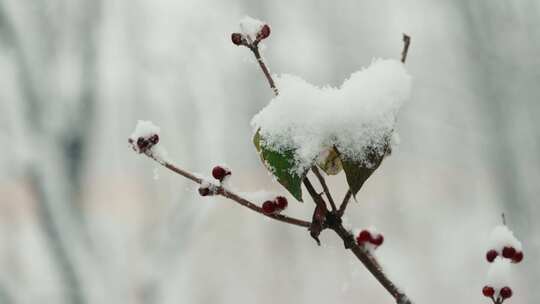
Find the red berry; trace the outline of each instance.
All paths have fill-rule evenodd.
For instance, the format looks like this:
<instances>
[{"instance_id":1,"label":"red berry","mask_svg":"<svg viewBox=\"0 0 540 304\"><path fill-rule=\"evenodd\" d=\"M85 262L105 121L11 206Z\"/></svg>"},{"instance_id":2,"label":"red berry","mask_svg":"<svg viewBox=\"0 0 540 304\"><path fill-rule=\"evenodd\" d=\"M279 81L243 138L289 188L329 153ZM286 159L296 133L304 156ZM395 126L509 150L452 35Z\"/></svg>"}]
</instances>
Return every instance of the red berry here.
<instances>
[{"instance_id":1,"label":"red berry","mask_svg":"<svg viewBox=\"0 0 540 304\"><path fill-rule=\"evenodd\" d=\"M231 40L233 43L233 44L237 45L241 45L242 43L242 35L239 33L233 33L231 36Z\"/></svg>"},{"instance_id":2,"label":"red berry","mask_svg":"<svg viewBox=\"0 0 540 304\"><path fill-rule=\"evenodd\" d=\"M277 208L275 203L272 201L265 201L262 205L262 209L265 214L271 214L275 213Z\"/></svg>"},{"instance_id":3,"label":"red berry","mask_svg":"<svg viewBox=\"0 0 540 304\"><path fill-rule=\"evenodd\" d=\"M271 31L269 26L266 23L260 30L257 35L257 39L260 40L266 39L270 34Z\"/></svg>"},{"instance_id":4,"label":"red berry","mask_svg":"<svg viewBox=\"0 0 540 304\"><path fill-rule=\"evenodd\" d=\"M485 286L484 288L483 286L482 292L485 297L493 297L494 293L495 292L493 287L489 286Z\"/></svg>"},{"instance_id":5,"label":"red berry","mask_svg":"<svg viewBox=\"0 0 540 304\"><path fill-rule=\"evenodd\" d=\"M275 203L278 210L283 210L287 208L288 204L288 202L286 198L282 196L278 196L277 198L276 196Z\"/></svg>"},{"instance_id":6,"label":"red berry","mask_svg":"<svg viewBox=\"0 0 540 304\"><path fill-rule=\"evenodd\" d=\"M206 196L210 195L210 191L211 192L209 188L207 187L200 187L198 190L199 194L202 196Z\"/></svg>"},{"instance_id":7,"label":"red berry","mask_svg":"<svg viewBox=\"0 0 540 304\"><path fill-rule=\"evenodd\" d=\"M220 181L224 181L223 180L226 176L231 174L231 172L227 169L224 168L220 166L215 166L212 171L212 176L216 179Z\"/></svg>"},{"instance_id":8,"label":"red berry","mask_svg":"<svg viewBox=\"0 0 540 304\"><path fill-rule=\"evenodd\" d=\"M522 251L516 251L516 252L512 258L512 262L516 263L520 263L523 259L524 256Z\"/></svg>"},{"instance_id":9,"label":"red berry","mask_svg":"<svg viewBox=\"0 0 540 304\"><path fill-rule=\"evenodd\" d=\"M511 297L512 297L512 291L510 287L504 287L499 291L500 295L503 299L507 299Z\"/></svg>"},{"instance_id":10,"label":"red berry","mask_svg":"<svg viewBox=\"0 0 540 304\"><path fill-rule=\"evenodd\" d=\"M360 245L364 243L369 242L371 239L371 234L370 232L366 230L362 230L358 235L356 239L357 243Z\"/></svg>"},{"instance_id":11,"label":"red berry","mask_svg":"<svg viewBox=\"0 0 540 304\"><path fill-rule=\"evenodd\" d=\"M148 141L143 138L144 137L139 137L137 141L137 147L138 147L140 152L144 152L148 147Z\"/></svg>"},{"instance_id":12,"label":"red berry","mask_svg":"<svg viewBox=\"0 0 540 304\"><path fill-rule=\"evenodd\" d=\"M158 143L159 141L159 136L156 134L153 135L148 139L150 143L152 143L154 145Z\"/></svg>"},{"instance_id":13,"label":"red berry","mask_svg":"<svg viewBox=\"0 0 540 304\"><path fill-rule=\"evenodd\" d=\"M498 255L498 252L497 251L492 249L493 250L489 250L486 254L486 258L489 263L493 262Z\"/></svg>"},{"instance_id":14,"label":"red berry","mask_svg":"<svg viewBox=\"0 0 540 304\"><path fill-rule=\"evenodd\" d=\"M516 250L512 247L504 247L502 252L502 256L509 259L513 258L514 254L515 256Z\"/></svg>"},{"instance_id":15,"label":"red berry","mask_svg":"<svg viewBox=\"0 0 540 304\"><path fill-rule=\"evenodd\" d=\"M378 246L382 245L384 241L384 238L382 234L379 234L373 238L371 238L370 242L375 245Z\"/></svg>"}]
</instances>

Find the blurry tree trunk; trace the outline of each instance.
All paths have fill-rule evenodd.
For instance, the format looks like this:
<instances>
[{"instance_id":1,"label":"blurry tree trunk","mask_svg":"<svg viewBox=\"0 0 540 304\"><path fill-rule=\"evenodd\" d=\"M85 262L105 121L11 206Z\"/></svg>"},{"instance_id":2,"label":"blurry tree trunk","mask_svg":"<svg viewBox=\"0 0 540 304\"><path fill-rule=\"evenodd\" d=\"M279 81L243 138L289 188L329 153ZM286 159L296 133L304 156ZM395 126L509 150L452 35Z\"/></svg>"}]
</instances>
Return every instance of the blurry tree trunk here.
<instances>
[{"instance_id":1,"label":"blurry tree trunk","mask_svg":"<svg viewBox=\"0 0 540 304\"><path fill-rule=\"evenodd\" d=\"M89 239L83 224L83 214L78 203L86 148L94 118L97 84L96 25L99 21L100 1L83 1L82 6L83 18L75 25L78 30L75 36L80 47L80 92L76 107L75 113L61 112L54 119L65 119L65 116L74 115L74 119L69 120L63 131L57 132L49 130L47 124L47 111L42 105L55 106L55 102L46 99L57 99L58 92L50 91L48 79L41 75L54 75L52 71L41 71L51 67L55 53L56 44L61 38L58 29L52 26L53 20L48 20L41 10L36 13L36 18L41 26L37 29L39 36L45 35L44 40L53 44L43 47L47 51L44 58L38 58L36 67L31 55L44 50L35 50L27 47L20 31L10 18L7 2L3 1L0 4L0 37L13 50L12 55L18 67L18 80L26 114L26 126L31 137L32 150L36 153L35 160L30 163L26 172L38 206L37 211L38 220L45 235L57 268L60 273L67 302L77 304L86 302L82 286L80 271L77 270L77 251L82 252Z\"/></svg>"}]
</instances>

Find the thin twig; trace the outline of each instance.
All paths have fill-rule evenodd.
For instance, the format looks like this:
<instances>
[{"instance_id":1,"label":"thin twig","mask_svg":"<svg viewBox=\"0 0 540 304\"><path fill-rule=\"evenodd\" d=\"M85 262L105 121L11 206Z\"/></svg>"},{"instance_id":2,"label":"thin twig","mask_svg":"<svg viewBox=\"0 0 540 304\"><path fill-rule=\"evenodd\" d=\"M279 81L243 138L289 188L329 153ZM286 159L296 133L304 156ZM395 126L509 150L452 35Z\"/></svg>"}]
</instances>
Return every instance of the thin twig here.
<instances>
[{"instance_id":1,"label":"thin twig","mask_svg":"<svg viewBox=\"0 0 540 304\"><path fill-rule=\"evenodd\" d=\"M404 63L405 63L407 56L410 43L411 39L411 37L404 33L403 36L403 40L404 44L403 49L401 55L401 62Z\"/></svg>"},{"instance_id":2,"label":"thin twig","mask_svg":"<svg viewBox=\"0 0 540 304\"><path fill-rule=\"evenodd\" d=\"M341 217L343 216L349 202L352 195L352 191L349 189L346 194L339 208L338 212L338 216Z\"/></svg>"},{"instance_id":3,"label":"thin twig","mask_svg":"<svg viewBox=\"0 0 540 304\"><path fill-rule=\"evenodd\" d=\"M315 175L318 179L329 202L333 212L337 212L337 208L335 204L331 194L324 178L316 166L312 166L311 170L312 170Z\"/></svg>"},{"instance_id":4,"label":"thin twig","mask_svg":"<svg viewBox=\"0 0 540 304\"><path fill-rule=\"evenodd\" d=\"M258 46L258 44L254 44L254 45L249 47L251 51L252 51L254 55L270 86L275 96L278 96L279 92L271 75L262 57L261 56Z\"/></svg>"},{"instance_id":5,"label":"thin twig","mask_svg":"<svg viewBox=\"0 0 540 304\"><path fill-rule=\"evenodd\" d=\"M310 181L306 175L303 180L304 186L305 186L316 205L323 209L327 211L326 204L324 200L322 198L317 192Z\"/></svg>"},{"instance_id":6,"label":"thin twig","mask_svg":"<svg viewBox=\"0 0 540 304\"><path fill-rule=\"evenodd\" d=\"M506 220L505 215L503 212L501 215L502 219L503 226L504 224L506 227Z\"/></svg>"},{"instance_id":7,"label":"thin twig","mask_svg":"<svg viewBox=\"0 0 540 304\"><path fill-rule=\"evenodd\" d=\"M268 217L279 221L298 226L303 227L309 228L311 224L310 222L298 219L281 214L267 214L263 212L262 208L237 194L219 185L213 185L215 186L214 190L215 194L218 194L254 211ZM154 160L166 168L200 185L204 180L187 171L182 169L175 165L169 162L160 160L155 157L149 150L145 155Z\"/></svg>"}]
</instances>

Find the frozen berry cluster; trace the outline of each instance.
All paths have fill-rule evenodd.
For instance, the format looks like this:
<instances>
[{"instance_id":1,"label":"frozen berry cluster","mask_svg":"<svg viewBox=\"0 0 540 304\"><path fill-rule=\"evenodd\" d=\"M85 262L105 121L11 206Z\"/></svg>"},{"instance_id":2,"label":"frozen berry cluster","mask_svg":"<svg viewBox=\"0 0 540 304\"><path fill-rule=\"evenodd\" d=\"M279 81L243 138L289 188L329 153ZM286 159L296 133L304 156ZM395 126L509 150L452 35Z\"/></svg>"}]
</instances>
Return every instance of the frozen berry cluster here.
<instances>
[{"instance_id":1,"label":"frozen berry cluster","mask_svg":"<svg viewBox=\"0 0 540 304\"><path fill-rule=\"evenodd\" d=\"M136 141L134 139L130 138L128 139L128 143L132 144L133 149L139 153L145 153L155 145L159 142L159 136L158 134L154 134L148 137L138 137Z\"/></svg>"},{"instance_id":2,"label":"frozen berry cluster","mask_svg":"<svg viewBox=\"0 0 540 304\"><path fill-rule=\"evenodd\" d=\"M268 214L276 214L281 212L287 208L288 204L288 202L286 198L282 196L278 196L273 200L268 200L262 203L262 209L263 213Z\"/></svg>"},{"instance_id":3,"label":"frozen berry cluster","mask_svg":"<svg viewBox=\"0 0 540 304\"><path fill-rule=\"evenodd\" d=\"M383 244L384 240L384 236L380 233L379 233L373 228L369 228L367 229L363 229L358 232L356 237L356 241L359 246L371 247L375 249Z\"/></svg>"},{"instance_id":4,"label":"frozen berry cluster","mask_svg":"<svg viewBox=\"0 0 540 304\"><path fill-rule=\"evenodd\" d=\"M128 139L128 142L131 146L133 150L139 153L146 153L159 143L160 138L159 137L160 128L153 124L152 122L148 121L139 120L132 134Z\"/></svg>"},{"instance_id":5,"label":"frozen berry cluster","mask_svg":"<svg viewBox=\"0 0 540 304\"><path fill-rule=\"evenodd\" d=\"M488 284L482 288L482 294L490 299L496 304L501 304L507 299L511 298L513 294L513 290L509 287L508 280L511 264L519 263L524 259L521 242L514 236L512 231L506 225L502 225L494 228L491 234L489 248L486 253L486 260L490 263L490 267L488 271Z\"/></svg>"}]
</instances>

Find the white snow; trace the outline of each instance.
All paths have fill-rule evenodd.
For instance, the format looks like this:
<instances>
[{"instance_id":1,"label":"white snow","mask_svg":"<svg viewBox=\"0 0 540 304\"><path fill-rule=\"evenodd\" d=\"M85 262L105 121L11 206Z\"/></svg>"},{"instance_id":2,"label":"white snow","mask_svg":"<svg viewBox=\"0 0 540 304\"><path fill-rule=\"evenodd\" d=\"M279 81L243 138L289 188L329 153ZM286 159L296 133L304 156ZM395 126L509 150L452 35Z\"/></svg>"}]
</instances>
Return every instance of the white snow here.
<instances>
[{"instance_id":1,"label":"white snow","mask_svg":"<svg viewBox=\"0 0 540 304\"><path fill-rule=\"evenodd\" d=\"M155 134L159 135L160 131L160 128L152 123L151 121L138 120L135 129L129 138L132 139L135 143L139 137L147 138Z\"/></svg>"},{"instance_id":2,"label":"white snow","mask_svg":"<svg viewBox=\"0 0 540 304\"><path fill-rule=\"evenodd\" d=\"M284 151L288 149L296 149L296 170L299 175L307 169L322 151L335 145L345 157L369 165L365 157L368 147L375 148L377 152L382 153L394 130L397 114L404 101L409 98L411 87L411 78L400 61L378 59L373 61L369 67L353 73L340 87L317 87L296 76L282 75L276 79L280 94L272 99L267 106L254 116L251 123L254 131L259 129L264 140L263 145L277 151Z\"/></svg>"},{"instance_id":3,"label":"white snow","mask_svg":"<svg viewBox=\"0 0 540 304\"><path fill-rule=\"evenodd\" d=\"M507 259L502 258L498 256L490 265L488 272L486 281L487 285L493 287L495 290L495 294L497 295L500 289L507 286L510 287L509 283L510 279L511 271L510 264L511 262Z\"/></svg>"},{"instance_id":4,"label":"white snow","mask_svg":"<svg viewBox=\"0 0 540 304\"><path fill-rule=\"evenodd\" d=\"M240 24L239 24L241 32L244 36L245 37L251 42L255 41L258 33L264 25L265 23L261 21L248 16L244 16L240 21Z\"/></svg>"},{"instance_id":5,"label":"white snow","mask_svg":"<svg viewBox=\"0 0 540 304\"><path fill-rule=\"evenodd\" d=\"M522 245L520 241L516 238L511 230L505 225L499 225L492 230L490 237L488 250L491 249L497 250L500 254L505 246L509 246L513 247L518 251L522 251Z\"/></svg>"},{"instance_id":6,"label":"white snow","mask_svg":"<svg viewBox=\"0 0 540 304\"><path fill-rule=\"evenodd\" d=\"M200 188L204 188L209 189L212 194L216 194L219 187L219 186L215 184L208 180L204 179L203 179L199 187Z\"/></svg>"}]
</instances>

